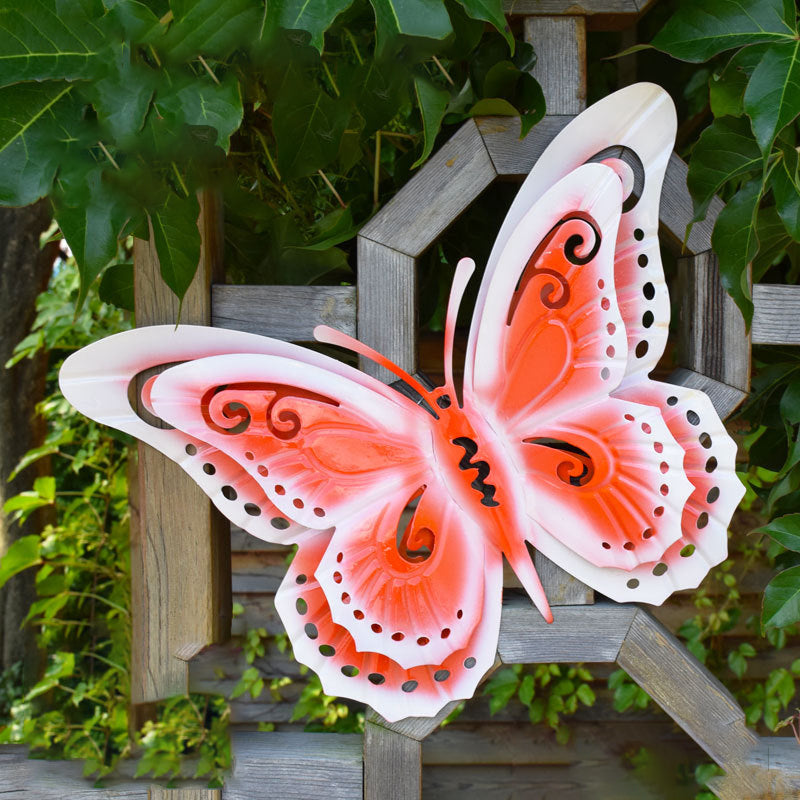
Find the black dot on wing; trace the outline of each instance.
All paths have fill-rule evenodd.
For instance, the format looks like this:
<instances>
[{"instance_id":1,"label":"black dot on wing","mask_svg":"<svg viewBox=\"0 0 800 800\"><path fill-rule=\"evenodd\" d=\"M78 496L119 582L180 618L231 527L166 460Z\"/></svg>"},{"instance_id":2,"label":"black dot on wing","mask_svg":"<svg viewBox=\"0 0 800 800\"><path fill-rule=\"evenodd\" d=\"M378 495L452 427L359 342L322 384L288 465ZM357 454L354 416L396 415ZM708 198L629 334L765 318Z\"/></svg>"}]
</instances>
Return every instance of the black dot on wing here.
<instances>
[{"instance_id":1,"label":"black dot on wing","mask_svg":"<svg viewBox=\"0 0 800 800\"><path fill-rule=\"evenodd\" d=\"M414 691L418 686L418 682L415 680L408 680L402 684L401 688L403 692L409 693Z\"/></svg>"},{"instance_id":2,"label":"black dot on wing","mask_svg":"<svg viewBox=\"0 0 800 800\"><path fill-rule=\"evenodd\" d=\"M213 475L216 473L216 469L213 464L209 463L205 463L202 468L204 472L209 475Z\"/></svg>"},{"instance_id":3,"label":"black dot on wing","mask_svg":"<svg viewBox=\"0 0 800 800\"><path fill-rule=\"evenodd\" d=\"M379 673L372 673L368 675L368 679L372 684L377 685L382 685L385 681L385 676Z\"/></svg>"},{"instance_id":4,"label":"black dot on wing","mask_svg":"<svg viewBox=\"0 0 800 800\"><path fill-rule=\"evenodd\" d=\"M186 453L191 456L195 455L197 453L197 449L195 445L190 443L186 445L185 450Z\"/></svg>"}]
</instances>

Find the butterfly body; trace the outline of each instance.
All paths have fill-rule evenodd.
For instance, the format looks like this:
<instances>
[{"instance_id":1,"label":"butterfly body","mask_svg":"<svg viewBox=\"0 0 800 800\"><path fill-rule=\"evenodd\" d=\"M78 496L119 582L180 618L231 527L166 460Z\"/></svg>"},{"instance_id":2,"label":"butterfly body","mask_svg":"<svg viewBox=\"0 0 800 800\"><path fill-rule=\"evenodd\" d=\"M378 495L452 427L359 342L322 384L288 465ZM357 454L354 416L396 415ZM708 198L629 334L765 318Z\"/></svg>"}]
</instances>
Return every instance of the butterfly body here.
<instances>
[{"instance_id":1,"label":"butterfly body","mask_svg":"<svg viewBox=\"0 0 800 800\"><path fill-rule=\"evenodd\" d=\"M613 600L660 603L675 589L694 587L727 554L727 523L744 490L734 473L736 449L705 395L648 379L664 347L669 323L669 300L658 253L658 197L675 130L675 113L664 91L643 83L612 95L577 118L555 139L518 192L486 265L468 338L462 387L454 382L452 356L458 307L475 265L465 258L457 266L446 317L444 385L431 390L365 344L325 327L315 330L317 340L349 349L393 372L420 402L349 366L301 347L248 334L183 326L137 329L91 345L67 359L60 375L63 393L84 413L139 437L177 461L232 522L262 539L298 548L274 601L299 660L319 673L325 692L363 700L389 719L434 715L452 699L469 697L494 662L500 621L504 555L548 623L554 619L528 550L529 545ZM140 401L170 429L152 427L131 407L127 392L138 374L155 365L171 365L144 384Z\"/></svg>"}]
</instances>

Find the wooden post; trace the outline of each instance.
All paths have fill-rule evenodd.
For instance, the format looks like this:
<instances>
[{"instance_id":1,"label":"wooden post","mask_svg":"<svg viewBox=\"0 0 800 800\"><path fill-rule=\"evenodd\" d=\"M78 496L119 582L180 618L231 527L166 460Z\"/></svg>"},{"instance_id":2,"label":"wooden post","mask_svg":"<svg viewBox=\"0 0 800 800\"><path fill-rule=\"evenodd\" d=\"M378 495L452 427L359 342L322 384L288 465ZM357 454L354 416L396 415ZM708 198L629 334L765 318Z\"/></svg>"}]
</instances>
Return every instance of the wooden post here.
<instances>
[{"instance_id":1,"label":"wooden post","mask_svg":"<svg viewBox=\"0 0 800 800\"><path fill-rule=\"evenodd\" d=\"M226 523L195 483L177 465L147 445L139 444L139 524L132 526L131 558L133 631L131 679L132 702L139 705L188 691L188 660L206 645L229 637L231 610L230 577L230 540ZM202 239L202 252L197 274L184 300L180 323L208 325L211 321L211 283L222 271L222 234L220 198L208 192L201 196L200 228ZM157 254L151 241L136 240L134 248L136 320L138 326L176 323L179 302L161 279Z\"/></svg>"},{"instance_id":2,"label":"wooden post","mask_svg":"<svg viewBox=\"0 0 800 800\"><path fill-rule=\"evenodd\" d=\"M586 20L584 16L573 16L564 14L556 16L526 16L524 20L525 40L532 44L537 54L537 61L532 73L542 86L545 97L548 116L576 115L586 108ZM555 564L542 553L536 550L534 562L551 606L594 603L594 591Z\"/></svg>"}]
</instances>

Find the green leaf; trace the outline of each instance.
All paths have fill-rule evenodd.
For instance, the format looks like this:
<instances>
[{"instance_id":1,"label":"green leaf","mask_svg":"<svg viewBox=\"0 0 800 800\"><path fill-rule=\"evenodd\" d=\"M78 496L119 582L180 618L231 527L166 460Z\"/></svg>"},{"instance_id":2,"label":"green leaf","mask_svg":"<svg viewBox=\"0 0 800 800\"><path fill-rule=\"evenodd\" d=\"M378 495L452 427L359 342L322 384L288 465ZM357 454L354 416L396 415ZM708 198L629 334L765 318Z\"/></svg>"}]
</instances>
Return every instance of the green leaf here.
<instances>
[{"instance_id":1,"label":"green leaf","mask_svg":"<svg viewBox=\"0 0 800 800\"><path fill-rule=\"evenodd\" d=\"M99 57L104 45L104 35L93 18L89 16L80 2L58 3L54 0L26 0L26 2L4 3L0 10L0 87L25 81L61 79L72 80L89 77L93 71L104 68L104 59Z\"/></svg>"},{"instance_id":2,"label":"green leaf","mask_svg":"<svg viewBox=\"0 0 800 800\"><path fill-rule=\"evenodd\" d=\"M452 25L442 0L370 0L375 16L379 52L381 51L399 35L423 37L438 40L443 39L452 33Z\"/></svg>"},{"instance_id":3,"label":"green leaf","mask_svg":"<svg viewBox=\"0 0 800 800\"><path fill-rule=\"evenodd\" d=\"M25 698L28 701L50 690L58 684L61 678L72 676L75 670L75 654L71 652L57 652L52 655L44 676L39 682L35 684L27 694Z\"/></svg>"},{"instance_id":4,"label":"green leaf","mask_svg":"<svg viewBox=\"0 0 800 800\"><path fill-rule=\"evenodd\" d=\"M787 233L784 225L774 206L759 208L757 213L756 229L759 245L759 249L752 265L752 282L759 282L770 267L781 259L792 240Z\"/></svg>"},{"instance_id":5,"label":"green leaf","mask_svg":"<svg viewBox=\"0 0 800 800\"><path fill-rule=\"evenodd\" d=\"M264 10L251 0L227 0L223 2L216 0L189 0L176 9L173 2L174 21L161 41L159 48L169 60L182 62L195 59L198 55L224 58L233 50L249 41L260 31Z\"/></svg>"},{"instance_id":6,"label":"green leaf","mask_svg":"<svg viewBox=\"0 0 800 800\"><path fill-rule=\"evenodd\" d=\"M780 42L794 38L793 18L788 24L783 0L760 0L753 2L746 0L704 0L700 2L685 2L653 39L652 46L682 60L692 62L702 62L723 51L763 42Z\"/></svg>"},{"instance_id":7,"label":"green leaf","mask_svg":"<svg viewBox=\"0 0 800 800\"><path fill-rule=\"evenodd\" d=\"M753 72L744 96L744 109L751 119L753 132L765 157L769 154L776 135L800 113L800 40L774 45L768 48Z\"/></svg>"},{"instance_id":8,"label":"green leaf","mask_svg":"<svg viewBox=\"0 0 800 800\"><path fill-rule=\"evenodd\" d=\"M709 81L709 98L712 111L715 117L734 116L741 116L744 112L743 103L744 95L750 76L769 45L754 45L742 49L733 56L721 72L714 75Z\"/></svg>"},{"instance_id":9,"label":"green leaf","mask_svg":"<svg viewBox=\"0 0 800 800\"><path fill-rule=\"evenodd\" d=\"M345 91L351 92L353 104L364 119L363 136L369 136L395 117L399 108L408 100L408 74L394 59L379 60L371 59L363 66L343 71L342 82Z\"/></svg>"},{"instance_id":10,"label":"green leaf","mask_svg":"<svg viewBox=\"0 0 800 800\"><path fill-rule=\"evenodd\" d=\"M783 147L783 157L771 172L770 183L775 200L777 213L782 221L788 234L796 241L800 241L800 182L798 174L798 152L792 147Z\"/></svg>"},{"instance_id":11,"label":"green leaf","mask_svg":"<svg viewBox=\"0 0 800 800\"><path fill-rule=\"evenodd\" d=\"M596 700L596 695L589 684L584 683L579 685L576 691L576 694L579 700L586 706L593 706Z\"/></svg>"},{"instance_id":12,"label":"green leaf","mask_svg":"<svg viewBox=\"0 0 800 800\"><path fill-rule=\"evenodd\" d=\"M310 42L321 54L324 44L324 34L336 18L340 14L352 5L353 0L312 0L271 0L267 12L270 24L289 30L304 30L311 34Z\"/></svg>"},{"instance_id":13,"label":"green leaf","mask_svg":"<svg viewBox=\"0 0 800 800\"><path fill-rule=\"evenodd\" d=\"M98 290L99 297L104 302L129 311L134 312L134 272L132 263L123 263L110 266L103 274Z\"/></svg>"},{"instance_id":14,"label":"green leaf","mask_svg":"<svg viewBox=\"0 0 800 800\"><path fill-rule=\"evenodd\" d=\"M502 0L457 0L471 18L488 22L505 38L512 55L514 52L515 42L503 10Z\"/></svg>"},{"instance_id":15,"label":"green leaf","mask_svg":"<svg viewBox=\"0 0 800 800\"><path fill-rule=\"evenodd\" d=\"M529 674L526 674L519 686L518 695L519 701L529 708L535 694L535 684L533 676Z\"/></svg>"},{"instance_id":16,"label":"green leaf","mask_svg":"<svg viewBox=\"0 0 800 800\"><path fill-rule=\"evenodd\" d=\"M131 213L131 201L114 186L100 164L90 163L88 167L81 163L74 168L62 171L58 178L52 198L54 216L76 260L82 278L76 307L80 308L90 287L99 274L116 258L118 237Z\"/></svg>"},{"instance_id":17,"label":"green leaf","mask_svg":"<svg viewBox=\"0 0 800 800\"><path fill-rule=\"evenodd\" d=\"M422 153L411 167L416 168L427 160L432 150L446 110L449 99L449 93L437 87L426 79L417 77L414 81L415 91L422 118L423 126L424 144Z\"/></svg>"},{"instance_id":18,"label":"green leaf","mask_svg":"<svg viewBox=\"0 0 800 800\"><path fill-rule=\"evenodd\" d=\"M40 538L37 534L19 538L14 541L0 560L0 587L4 586L12 576L24 570L41 563L40 556Z\"/></svg>"},{"instance_id":19,"label":"green leaf","mask_svg":"<svg viewBox=\"0 0 800 800\"><path fill-rule=\"evenodd\" d=\"M484 98L476 102L468 111L469 116L519 116L520 112L507 100L500 98Z\"/></svg>"},{"instance_id":20,"label":"green leaf","mask_svg":"<svg viewBox=\"0 0 800 800\"><path fill-rule=\"evenodd\" d=\"M800 512L779 517L769 522L768 524L754 530L754 531L765 533L786 549L796 552L800 552Z\"/></svg>"},{"instance_id":21,"label":"green leaf","mask_svg":"<svg viewBox=\"0 0 800 800\"><path fill-rule=\"evenodd\" d=\"M189 76L173 79L167 91L159 90L154 103L154 109L168 127L178 131L183 125L208 127L214 129L213 141L227 152L230 144L230 136L241 126L243 115L243 107L239 83L234 74L230 73L219 83L215 83L205 74L199 78Z\"/></svg>"},{"instance_id":22,"label":"green leaf","mask_svg":"<svg viewBox=\"0 0 800 800\"><path fill-rule=\"evenodd\" d=\"M297 248L297 249L315 252L326 250L352 238L357 234L359 227L353 221L351 208L338 208L316 222L312 230L312 238L310 242Z\"/></svg>"},{"instance_id":23,"label":"green leaf","mask_svg":"<svg viewBox=\"0 0 800 800\"><path fill-rule=\"evenodd\" d=\"M0 89L0 200L0 204L21 206L31 204L48 193L64 151L58 144L59 135L71 135L64 131L62 115L68 115L72 85L60 82L24 83Z\"/></svg>"},{"instance_id":24,"label":"green leaf","mask_svg":"<svg viewBox=\"0 0 800 800\"><path fill-rule=\"evenodd\" d=\"M751 181L735 194L718 216L712 235L712 246L718 257L722 284L741 310L748 328L752 319L753 305L748 283L747 267L756 255L758 248L758 241L755 227L756 213L761 195L761 181Z\"/></svg>"},{"instance_id":25,"label":"green leaf","mask_svg":"<svg viewBox=\"0 0 800 800\"><path fill-rule=\"evenodd\" d=\"M199 263L201 243L200 234L197 224L199 213L199 203L194 193L184 199L170 192L165 202L159 209L149 211L153 236L160 265L161 275L165 282L179 298L183 298L191 283Z\"/></svg>"},{"instance_id":26,"label":"green leaf","mask_svg":"<svg viewBox=\"0 0 800 800\"><path fill-rule=\"evenodd\" d=\"M755 169L761 169L762 157L757 144L754 140L747 120L743 118L724 117L715 121L703 131L691 154L687 179L687 184L694 203L694 211L693 222L703 219L712 198L722 185L733 178Z\"/></svg>"},{"instance_id":27,"label":"green leaf","mask_svg":"<svg viewBox=\"0 0 800 800\"><path fill-rule=\"evenodd\" d=\"M325 167L337 157L341 139L349 117L349 111L341 104L336 102L320 88L307 82L287 79L283 84L274 105L273 116L273 129L277 145L277 162L281 175L285 179L300 177L312 174Z\"/></svg>"},{"instance_id":28,"label":"green leaf","mask_svg":"<svg viewBox=\"0 0 800 800\"><path fill-rule=\"evenodd\" d=\"M104 136L120 146L134 146L136 137L142 130L158 80L156 73L133 60L130 42L116 42L109 47L107 72L102 77L81 87L81 92L92 102Z\"/></svg>"},{"instance_id":29,"label":"green leaf","mask_svg":"<svg viewBox=\"0 0 800 800\"><path fill-rule=\"evenodd\" d=\"M765 626L772 627L785 627L800 621L800 566L796 566L782 572L772 579L765 589L764 593L762 619Z\"/></svg>"}]
</instances>

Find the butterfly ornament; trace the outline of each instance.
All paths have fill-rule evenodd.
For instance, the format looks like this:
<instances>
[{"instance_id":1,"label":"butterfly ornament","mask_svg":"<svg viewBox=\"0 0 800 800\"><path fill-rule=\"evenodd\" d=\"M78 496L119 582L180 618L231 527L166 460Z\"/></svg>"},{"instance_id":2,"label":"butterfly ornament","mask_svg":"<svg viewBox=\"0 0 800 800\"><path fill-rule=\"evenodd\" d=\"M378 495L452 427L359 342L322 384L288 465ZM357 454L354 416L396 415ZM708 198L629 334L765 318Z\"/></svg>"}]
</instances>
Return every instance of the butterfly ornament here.
<instances>
[{"instance_id":1,"label":"butterfly ornament","mask_svg":"<svg viewBox=\"0 0 800 800\"><path fill-rule=\"evenodd\" d=\"M475 265L467 258L458 262L445 320L445 385L432 389L361 342L324 326L314 330L318 341L346 348L383 366L405 384L405 393L338 361L297 345L241 332L183 325L142 328L111 336L68 357L60 373L62 393L83 414L140 438L180 464L231 522L261 539L298 548L274 601L298 659L319 674L325 692L366 702L390 721L409 716L433 716L451 700L469 698L494 662L500 622L504 556L547 622L553 615L530 556L529 544L583 582L616 601L661 604L673 591L694 587L727 553L727 524L744 491L734 471L736 449L707 396L697 391L648 379L666 344L670 308L657 239L659 194L675 136L675 111L668 94L653 84L638 84L611 95L576 117L549 145L518 192L486 265L472 320L460 392L454 381L452 359L458 307ZM139 402L169 427L152 426L132 408L128 393L138 375L160 364L167 368L141 383Z\"/></svg>"}]
</instances>

